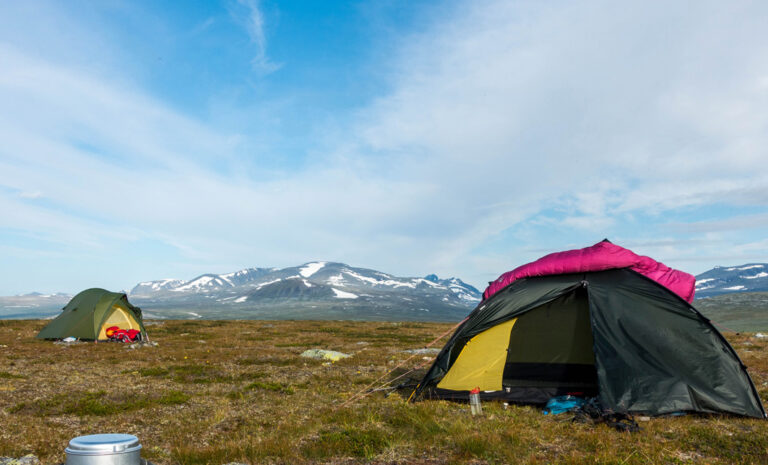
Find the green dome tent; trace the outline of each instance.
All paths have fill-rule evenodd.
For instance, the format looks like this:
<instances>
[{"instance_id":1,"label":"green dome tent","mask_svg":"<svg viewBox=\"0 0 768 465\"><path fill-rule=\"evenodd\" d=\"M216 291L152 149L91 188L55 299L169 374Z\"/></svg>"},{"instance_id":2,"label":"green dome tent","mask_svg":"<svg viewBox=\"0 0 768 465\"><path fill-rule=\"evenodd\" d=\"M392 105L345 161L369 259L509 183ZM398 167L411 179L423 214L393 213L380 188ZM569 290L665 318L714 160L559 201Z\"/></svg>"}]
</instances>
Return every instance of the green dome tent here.
<instances>
[{"instance_id":1,"label":"green dome tent","mask_svg":"<svg viewBox=\"0 0 768 465\"><path fill-rule=\"evenodd\" d=\"M135 329L141 331L142 340L147 340L147 335L142 320L140 309L130 304L125 294L111 292L98 288L92 288L81 292L71 299L69 303L64 307L62 313L41 330L37 337L39 339L60 339L68 337L91 340L107 340L105 329L111 326L117 326L123 329Z\"/></svg>"},{"instance_id":2,"label":"green dome tent","mask_svg":"<svg viewBox=\"0 0 768 465\"><path fill-rule=\"evenodd\" d=\"M738 355L712 323L692 306L694 277L605 241L588 248L551 254L506 273L489 285L479 306L460 324L412 395L413 400L429 398L467 400L472 388L479 388L483 399L495 399L521 403L542 404L554 397L568 394L597 398L604 408L620 413L660 415L682 412L723 413L760 418L766 417L759 395Z\"/></svg>"}]
</instances>

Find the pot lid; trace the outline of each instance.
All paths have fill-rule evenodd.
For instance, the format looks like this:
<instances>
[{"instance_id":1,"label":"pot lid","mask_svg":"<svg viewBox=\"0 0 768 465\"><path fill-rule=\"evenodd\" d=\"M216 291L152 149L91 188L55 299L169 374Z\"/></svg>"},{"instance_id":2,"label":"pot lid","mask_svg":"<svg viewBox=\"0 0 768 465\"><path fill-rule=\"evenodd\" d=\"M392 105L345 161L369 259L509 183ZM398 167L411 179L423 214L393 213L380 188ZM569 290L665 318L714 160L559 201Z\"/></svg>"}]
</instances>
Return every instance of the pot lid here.
<instances>
[{"instance_id":1,"label":"pot lid","mask_svg":"<svg viewBox=\"0 0 768 465\"><path fill-rule=\"evenodd\" d=\"M70 440L69 444L65 452L68 453L93 455L110 454L132 452L141 448L137 437L129 434L97 434L77 437Z\"/></svg>"}]
</instances>

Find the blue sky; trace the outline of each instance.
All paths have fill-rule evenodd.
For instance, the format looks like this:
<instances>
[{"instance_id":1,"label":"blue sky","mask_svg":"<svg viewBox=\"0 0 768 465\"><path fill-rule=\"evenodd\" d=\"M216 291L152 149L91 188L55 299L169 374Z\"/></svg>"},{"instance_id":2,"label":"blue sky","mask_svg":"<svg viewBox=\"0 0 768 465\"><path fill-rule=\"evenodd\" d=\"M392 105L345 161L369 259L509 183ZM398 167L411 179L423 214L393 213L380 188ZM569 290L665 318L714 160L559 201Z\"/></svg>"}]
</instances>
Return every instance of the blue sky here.
<instances>
[{"instance_id":1,"label":"blue sky","mask_svg":"<svg viewBox=\"0 0 768 465\"><path fill-rule=\"evenodd\" d=\"M312 260L332 260L402 275L457 276L479 287L504 271L553 251L590 245L605 238L686 271L699 273L714 266L768 261L768 29L768 4L762 2L460 1L388 1L320 2L251 0L156 2L110 0L59 2L0 2L0 255L0 295L34 292L75 292L88 287L127 289L139 281L172 277L188 279L205 272L224 273L251 266L292 266Z\"/></svg>"}]
</instances>

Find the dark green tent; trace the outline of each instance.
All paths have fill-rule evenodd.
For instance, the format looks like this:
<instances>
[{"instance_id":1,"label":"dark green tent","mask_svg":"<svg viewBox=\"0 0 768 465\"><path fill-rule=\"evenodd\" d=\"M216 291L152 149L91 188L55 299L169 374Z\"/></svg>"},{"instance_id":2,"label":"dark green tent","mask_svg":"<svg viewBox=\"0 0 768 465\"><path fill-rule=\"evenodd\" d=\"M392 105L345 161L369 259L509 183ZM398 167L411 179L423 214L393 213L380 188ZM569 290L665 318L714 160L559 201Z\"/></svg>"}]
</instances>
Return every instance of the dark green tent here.
<instances>
[{"instance_id":1,"label":"dark green tent","mask_svg":"<svg viewBox=\"0 0 768 465\"><path fill-rule=\"evenodd\" d=\"M660 284L630 269L623 268L592 272L519 278L482 302L458 329L439 354L412 398L468 399L468 391L477 386L481 388L483 398L528 403L542 403L555 396L570 393L586 396L597 396L603 407L619 412L657 415L678 412L716 412L763 418L765 412L754 386L737 354L711 323L687 302Z\"/></svg>"},{"instance_id":2,"label":"dark green tent","mask_svg":"<svg viewBox=\"0 0 768 465\"><path fill-rule=\"evenodd\" d=\"M112 292L98 288L92 288L79 293L65 306L61 314L54 319L36 336L40 339L60 339L68 337L90 340L108 340L104 330L111 326L117 326L123 329L136 329L141 331L142 340L147 340L147 335L142 320L140 309L130 304L125 294Z\"/></svg>"}]
</instances>

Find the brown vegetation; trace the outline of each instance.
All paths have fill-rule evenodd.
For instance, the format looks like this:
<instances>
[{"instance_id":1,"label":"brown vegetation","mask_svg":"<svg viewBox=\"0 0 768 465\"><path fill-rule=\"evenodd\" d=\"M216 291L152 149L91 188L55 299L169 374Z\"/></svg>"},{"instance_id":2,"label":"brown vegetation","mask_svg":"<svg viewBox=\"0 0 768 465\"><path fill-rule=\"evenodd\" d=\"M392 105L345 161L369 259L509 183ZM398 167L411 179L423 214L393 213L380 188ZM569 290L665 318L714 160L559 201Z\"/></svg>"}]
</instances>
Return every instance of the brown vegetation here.
<instances>
[{"instance_id":1,"label":"brown vegetation","mask_svg":"<svg viewBox=\"0 0 768 465\"><path fill-rule=\"evenodd\" d=\"M573 463L633 464L648 463L768 463L768 422L723 416L693 416L653 419L641 423L641 433L620 433L603 426L571 423L567 414L551 417L542 415L539 408L485 403L485 417L472 418L466 405L440 401L406 404L398 394L386 397L379 391L341 410L335 407L410 355L402 350L421 347L451 327L446 324L289 321L165 321L147 327L157 346L132 349L126 344L85 343L66 346L33 339L44 323L35 321L0 321L0 456L38 455L45 463L63 463L63 450L70 438L80 435L109 432L136 434L144 445L142 456L160 464L287 463ZM748 367L763 400L768 397L768 341L753 335L727 335ZM355 356L332 364L298 357L308 348L325 348L349 353Z\"/></svg>"}]
</instances>

